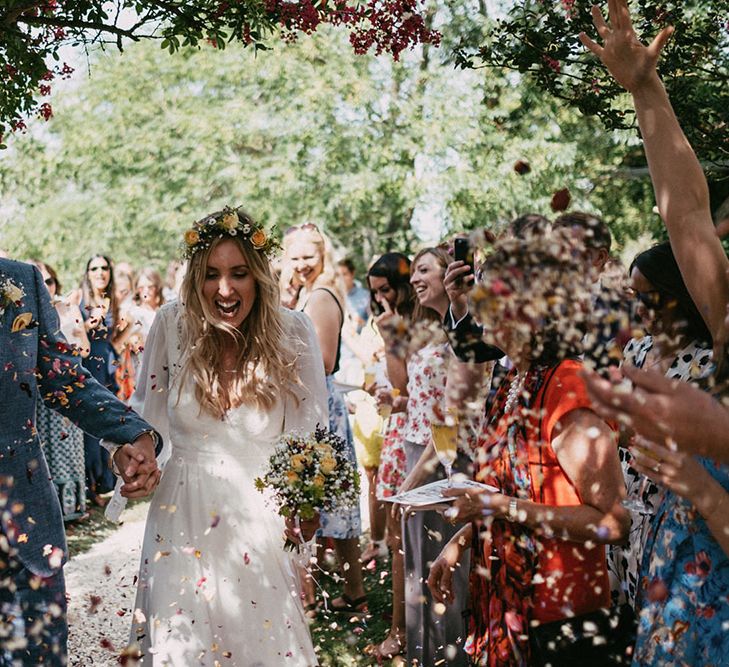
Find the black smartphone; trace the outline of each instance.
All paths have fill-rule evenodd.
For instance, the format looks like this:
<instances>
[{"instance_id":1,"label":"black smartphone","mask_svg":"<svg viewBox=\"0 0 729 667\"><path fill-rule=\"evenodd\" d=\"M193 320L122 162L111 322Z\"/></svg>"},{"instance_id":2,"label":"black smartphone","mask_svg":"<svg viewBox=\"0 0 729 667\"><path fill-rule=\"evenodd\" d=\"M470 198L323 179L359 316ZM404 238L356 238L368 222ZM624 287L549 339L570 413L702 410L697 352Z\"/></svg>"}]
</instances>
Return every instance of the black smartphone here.
<instances>
[{"instance_id":1,"label":"black smartphone","mask_svg":"<svg viewBox=\"0 0 729 667\"><path fill-rule=\"evenodd\" d=\"M470 273L474 274L474 253L468 238L459 237L454 240L454 259L457 261L462 261L470 267Z\"/></svg>"}]
</instances>

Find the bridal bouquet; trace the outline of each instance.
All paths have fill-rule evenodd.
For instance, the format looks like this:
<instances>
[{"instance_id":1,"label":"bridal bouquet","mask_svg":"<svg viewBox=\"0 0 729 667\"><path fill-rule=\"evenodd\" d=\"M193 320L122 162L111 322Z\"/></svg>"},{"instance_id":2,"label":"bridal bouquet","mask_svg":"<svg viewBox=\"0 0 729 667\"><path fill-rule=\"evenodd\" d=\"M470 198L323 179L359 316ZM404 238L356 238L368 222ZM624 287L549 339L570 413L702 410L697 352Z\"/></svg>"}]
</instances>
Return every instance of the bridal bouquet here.
<instances>
[{"instance_id":1,"label":"bridal bouquet","mask_svg":"<svg viewBox=\"0 0 729 667\"><path fill-rule=\"evenodd\" d=\"M261 493L270 488L273 494L273 500L281 516L309 520L322 511L330 513L354 506L359 502L359 476L355 464L349 460L345 441L334 433L317 426L314 432L307 434L290 433L283 435L276 445L264 475L255 480L256 487ZM293 548L294 544L287 540L286 548Z\"/></svg>"}]
</instances>

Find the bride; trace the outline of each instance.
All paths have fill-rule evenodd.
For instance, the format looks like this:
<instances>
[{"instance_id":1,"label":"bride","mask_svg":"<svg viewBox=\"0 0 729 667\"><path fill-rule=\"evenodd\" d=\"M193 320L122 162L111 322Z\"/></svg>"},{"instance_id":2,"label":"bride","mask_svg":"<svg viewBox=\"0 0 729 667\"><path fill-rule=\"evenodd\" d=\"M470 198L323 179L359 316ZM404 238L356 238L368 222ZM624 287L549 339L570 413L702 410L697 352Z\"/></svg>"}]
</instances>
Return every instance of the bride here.
<instances>
[{"instance_id":1,"label":"bride","mask_svg":"<svg viewBox=\"0 0 729 667\"><path fill-rule=\"evenodd\" d=\"M328 424L326 386L321 354L313 326L304 314L280 309L278 290L267 259L275 243L240 209L224 209L201 220L185 233L185 255L190 262L179 300L160 309L148 337L139 382L132 402L171 445L160 485L151 502L144 539L131 642L140 646L143 665L311 666L317 663L288 553L283 550L284 523L254 486L254 478L261 474L280 435L291 430L310 431L319 423Z\"/></svg>"}]
</instances>

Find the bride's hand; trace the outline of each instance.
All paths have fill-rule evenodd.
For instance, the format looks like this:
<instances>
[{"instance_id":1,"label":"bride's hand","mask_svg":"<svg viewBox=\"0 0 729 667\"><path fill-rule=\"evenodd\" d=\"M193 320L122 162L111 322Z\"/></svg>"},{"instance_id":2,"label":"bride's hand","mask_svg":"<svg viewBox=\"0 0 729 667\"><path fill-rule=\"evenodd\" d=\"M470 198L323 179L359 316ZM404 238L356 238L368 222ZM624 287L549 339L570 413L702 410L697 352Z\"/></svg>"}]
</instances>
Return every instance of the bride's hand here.
<instances>
[{"instance_id":1,"label":"bride's hand","mask_svg":"<svg viewBox=\"0 0 729 667\"><path fill-rule=\"evenodd\" d=\"M300 519L297 528L295 516L287 517L285 521L286 528L285 531L286 537L295 544L305 543L310 541L320 526L320 519L317 513L313 519L306 520Z\"/></svg>"}]
</instances>

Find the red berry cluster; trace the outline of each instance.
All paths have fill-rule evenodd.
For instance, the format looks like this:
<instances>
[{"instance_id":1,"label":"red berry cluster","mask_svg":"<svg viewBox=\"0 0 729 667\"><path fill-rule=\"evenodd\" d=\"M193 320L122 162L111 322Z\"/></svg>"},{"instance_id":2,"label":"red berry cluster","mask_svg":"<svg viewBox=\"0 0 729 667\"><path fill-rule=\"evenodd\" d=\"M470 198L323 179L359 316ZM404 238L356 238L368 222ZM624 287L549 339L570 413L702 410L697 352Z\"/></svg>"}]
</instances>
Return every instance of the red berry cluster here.
<instances>
[{"instance_id":1,"label":"red berry cluster","mask_svg":"<svg viewBox=\"0 0 729 667\"><path fill-rule=\"evenodd\" d=\"M265 11L275 16L278 22L284 30L282 38L286 41L295 41L297 33L312 34L322 22L324 17L314 5L312 0L301 0L295 3L288 0L265 0Z\"/></svg>"},{"instance_id":2,"label":"red berry cluster","mask_svg":"<svg viewBox=\"0 0 729 667\"><path fill-rule=\"evenodd\" d=\"M576 0L561 0L562 6L566 13L568 18L573 18L576 14L576 10L574 6Z\"/></svg>"},{"instance_id":3,"label":"red berry cluster","mask_svg":"<svg viewBox=\"0 0 729 667\"><path fill-rule=\"evenodd\" d=\"M374 47L376 55L387 51L397 60L401 52L420 43L438 45L440 41L440 34L436 31L428 29L418 7L419 0L369 0L365 3L353 5L347 0L334 0L328 7L326 1L320 2L313 0L301 0L295 3L288 0L265 0L265 8L284 29L283 39L293 41L299 32L310 34L322 23L347 26L351 30L350 41L356 54L364 54Z\"/></svg>"},{"instance_id":4,"label":"red berry cluster","mask_svg":"<svg viewBox=\"0 0 729 667\"><path fill-rule=\"evenodd\" d=\"M354 29L350 39L356 53L363 54L374 46L377 55L388 51L397 61L401 52L420 43L424 44L428 43L437 46L440 42L440 33L427 28L423 17L417 10L417 0L370 0L362 12L362 25Z\"/></svg>"},{"instance_id":5,"label":"red berry cluster","mask_svg":"<svg viewBox=\"0 0 729 667\"><path fill-rule=\"evenodd\" d=\"M557 73L561 73L561 66L559 61L555 59L548 56L544 55L543 60L548 67Z\"/></svg>"}]
</instances>

